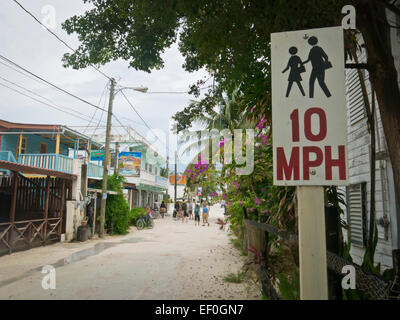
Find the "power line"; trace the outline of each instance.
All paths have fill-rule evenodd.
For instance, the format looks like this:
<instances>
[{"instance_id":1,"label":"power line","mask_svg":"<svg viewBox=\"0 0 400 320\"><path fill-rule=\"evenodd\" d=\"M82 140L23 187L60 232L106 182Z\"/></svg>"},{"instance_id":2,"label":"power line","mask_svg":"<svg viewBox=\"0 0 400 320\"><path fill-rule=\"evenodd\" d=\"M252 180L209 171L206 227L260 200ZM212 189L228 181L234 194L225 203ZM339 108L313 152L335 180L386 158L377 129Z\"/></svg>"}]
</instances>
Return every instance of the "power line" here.
<instances>
[{"instance_id":1,"label":"power line","mask_svg":"<svg viewBox=\"0 0 400 320\"><path fill-rule=\"evenodd\" d=\"M93 121L95 115L96 115L98 109L95 109L93 114L88 124L84 130L83 132L84 134L92 122L92 119ZM108 82L107 82L104 88L99 101L98 104L100 106L102 100L107 88ZM101 115L101 117L100 120L102 117Z\"/></svg>"},{"instance_id":2,"label":"power line","mask_svg":"<svg viewBox=\"0 0 400 320\"><path fill-rule=\"evenodd\" d=\"M122 90L121 93L130 106L135 112L139 117L148 129L152 132L153 130L146 122L136 109L126 96ZM153 133L156 139L157 140L161 141L158 137L158 136Z\"/></svg>"},{"instance_id":3,"label":"power line","mask_svg":"<svg viewBox=\"0 0 400 320\"><path fill-rule=\"evenodd\" d=\"M50 86L55 88L60 91L69 95L95 108L104 112L108 112L105 108L101 108L90 102L71 93L61 88L46 80L30 71L14 62L0 54L0 59L2 59L10 64L11 64L31 75L36 78L42 81ZM61 109L55 107L22 93L19 91L11 88L5 85L2 85L8 88L25 96L29 97L34 100L47 105L56 109L62 111ZM113 116L122 126L122 124L115 114L113 114ZM102 118L101 117L98 124L100 124ZM78 117L82 120L84 118ZM89 120L85 119L83 120L87 121ZM129 134L128 130L127 133Z\"/></svg>"},{"instance_id":4,"label":"power line","mask_svg":"<svg viewBox=\"0 0 400 320\"><path fill-rule=\"evenodd\" d=\"M93 132L91 136L92 139L93 137L96 133L97 129L99 126L103 117L104 112L101 112L100 118L97 124L97 127ZM107 94L106 93L105 98L103 104L103 109L105 109L106 101ZM108 81L107 84L108 86Z\"/></svg>"},{"instance_id":5,"label":"power line","mask_svg":"<svg viewBox=\"0 0 400 320\"><path fill-rule=\"evenodd\" d=\"M23 72L1 61L0 60L0 64L1 64L14 71L22 75L43 85L43 84L51 88L53 87L49 85Z\"/></svg>"},{"instance_id":6,"label":"power line","mask_svg":"<svg viewBox=\"0 0 400 320\"><path fill-rule=\"evenodd\" d=\"M58 107L51 105L50 104L35 98L24 93L20 91L10 87L2 83L0 83L0 85L9 89L22 95L38 102L45 105L57 110L65 113L80 119L85 121L89 121L87 119L83 118L82 117L69 112L62 109Z\"/></svg>"},{"instance_id":7,"label":"power line","mask_svg":"<svg viewBox=\"0 0 400 320\"><path fill-rule=\"evenodd\" d=\"M150 92L145 93L148 94L189 94L189 92L187 91L159 91L161 92L153 91L155 92L150 91ZM214 86L210 85L206 87L199 88L199 90L202 90L207 89L212 87Z\"/></svg>"},{"instance_id":8,"label":"power line","mask_svg":"<svg viewBox=\"0 0 400 320\"><path fill-rule=\"evenodd\" d=\"M92 103L71 93L64 89L63 89L56 85L46 80L30 71L23 67L12 61L0 54L0 58L9 63L15 66L29 74L49 85L64 93L73 97L87 104L104 112L108 111L104 109L99 107Z\"/></svg>"},{"instance_id":9,"label":"power line","mask_svg":"<svg viewBox=\"0 0 400 320\"><path fill-rule=\"evenodd\" d=\"M56 105L53 101L35 92L24 87L13 82L9 80L4 78L5 77L0 76L0 79L13 85L30 93L47 101L53 105L57 106ZM85 114L68 107L62 107L58 106L58 108L62 108L67 109L82 116L89 118L89 116Z\"/></svg>"},{"instance_id":10,"label":"power line","mask_svg":"<svg viewBox=\"0 0 400 320\"><path fill-rule=\"evenodd\" d=\"M72 51L75 53L77 53L77 51L69 45L56 34L46 26L29 11L24 7L16 0L13 0L18 6L28 14L38 23L43 27L50 33L59 41ZM103 72L98 68L93 65L94 64L89 64L89 65L105 77L110 80L111 80L111 77L110 77Z\"/></svg>"}]
</instances>

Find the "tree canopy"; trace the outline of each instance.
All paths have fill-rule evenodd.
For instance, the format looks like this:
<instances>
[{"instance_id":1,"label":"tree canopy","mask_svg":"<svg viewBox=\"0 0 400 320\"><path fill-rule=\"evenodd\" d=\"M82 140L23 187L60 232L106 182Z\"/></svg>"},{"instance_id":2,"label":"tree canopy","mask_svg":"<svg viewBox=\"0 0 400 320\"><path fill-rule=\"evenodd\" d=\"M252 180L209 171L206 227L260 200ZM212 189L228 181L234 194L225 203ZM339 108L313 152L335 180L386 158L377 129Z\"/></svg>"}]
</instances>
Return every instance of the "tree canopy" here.
<instances>
[{"instance_id":1,"label":"tree canopy","mask_svg":"<svg viewBox=\"0 0 400 320\"><path fill-rule=\"evenodd\" d=\"M340 8L349 1L291 0L270 1L248 0L197 0L193 1L179 0L154 1L150 0L83 0L95 6L82 15L72 17L63 23L63 27L69 34L77 33L81 44L75 53L64 54L64 65L82 69L90 64L104 64L112 60L123 59L128 61L130 67L148 72L164 67L160 54L174 42L178 41L180 51L185 59L184 68L189 72L205 68L213 75L218 86L215 91L210 90L200 104L188 106L174 116L180 131L190 126L191 119L202 113L210 112L219 99L222 92L231 92L238 87L247 99L245 106L251 108L255 105L263 111L270 106L269 47L270 33L340 25L342 17ZM191 92L198 95L202 80L192 86Z\"/></svg>"},{"instance_id":2,"label":"tree canopy","mask_svg":"<svg viewBox=\"0 0 400 320\"><path fill-rule=\"evenodd\" d=\"M270 60L270 34L276 32L308 29L341 25L343 6L353 4L356 9L357 19L356 26L364 38L370 82L376 93L393 171L396 193L400 205L400 114L400 91L397 82L397 73L392 52L391 29L400 27L388 23L387 12L399 17L400 10L391 0L231 0L165 0L161 1L147 0L82 0L93 7L81 15L72 17L63 23L63 27L69 34L76 33L80 41L80 47L72 54L65 54L63 59L64 65L76 68L83 68L91 64L101 65L113 60L122 59L128 61L130 67L148 72L164 67L161 54L176 41L185 60L184 67L188 72L204 68L213 75L217 86L215 90L210 90L200 102L186 107L174 116L179 132L191 126L192 120L202 113L210 114L220 99L223 92L230 93L238 89L243 100L243 111L253 110L252 117L259 117L263 114L270 119L271 93ZM199 88L204 82L200 80L190 88L190 92L199 97ZM350 31L346 40L354 40Z\"/></svg>"}]
</instances>

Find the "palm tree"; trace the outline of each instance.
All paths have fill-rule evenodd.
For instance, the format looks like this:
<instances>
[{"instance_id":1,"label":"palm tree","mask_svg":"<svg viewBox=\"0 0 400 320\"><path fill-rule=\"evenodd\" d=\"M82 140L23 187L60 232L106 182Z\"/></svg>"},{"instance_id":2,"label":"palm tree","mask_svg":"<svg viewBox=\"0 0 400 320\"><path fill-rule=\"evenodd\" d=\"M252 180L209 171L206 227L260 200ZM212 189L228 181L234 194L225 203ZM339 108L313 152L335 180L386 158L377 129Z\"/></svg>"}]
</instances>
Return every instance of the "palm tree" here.
<instances>
[{"instance_id":1,"label":"palm tree","mask_svg":"<svg viewBox=\"0 0 400 320\"><path fill-rule=\"evenodd\" d=\"M254 128L255 124L253 120L246 119L245 112L243 112L244 108L241 104L241 100L239 95L239 91L236 89L231 93L220 97L217 107L218 111L214 110L207 115L202 113L193 119L193 123L201 126L203 130L211 130L215 129L219 131L226 129L233 133L235 129L243 129ZM198 130L196 136L191 134L191 144L186 147L182 153L189 152L192 148L197 149L203 144L206 143L209 138L201 139L201 130ZM183 138L180 139L180 143L182 143L187 136L183 134ZM200 102L192 101L192 105ZM196 157L203 151L201 150Z\"/></svg>"},{"instance_id":2,"label":"palm tree","mask_svg":"<svg viewBox=\"0 0 400 320\"><path fill-rule=\"evenodd\" d=\"M220 132L225 129L228 129L231 133L233 138L234 129L245 129L254 128L255 124L254 120L248 120L244 111L238 90L234 90L232 93L225 96L221 96L217 107L217 111L213 111L208 114L203 114L199 115L194 119L193 123L201 126L203 130L209 131L215 129ZM197 150L196 154L185 170L185 174L187 174L193 163L201 163L201 154L209 144L207 144L210 138L209 136L203 137L201 135L201 130L197 131L197 135L191 135L189 136L183 135L180 140L181 144L185 139L190 139L185 141L191 143L184 149L183 153L188 152L191 150ZM232 148L232 145L220 145L220 148ZM215 168L213 165L209 168L215 173ZM204 178L210 178L208 170ZM201 179L198 183L202 184L205 180ZM214 179L216 184L218 184L218 179Z\"/></svg>"}]
</instances>

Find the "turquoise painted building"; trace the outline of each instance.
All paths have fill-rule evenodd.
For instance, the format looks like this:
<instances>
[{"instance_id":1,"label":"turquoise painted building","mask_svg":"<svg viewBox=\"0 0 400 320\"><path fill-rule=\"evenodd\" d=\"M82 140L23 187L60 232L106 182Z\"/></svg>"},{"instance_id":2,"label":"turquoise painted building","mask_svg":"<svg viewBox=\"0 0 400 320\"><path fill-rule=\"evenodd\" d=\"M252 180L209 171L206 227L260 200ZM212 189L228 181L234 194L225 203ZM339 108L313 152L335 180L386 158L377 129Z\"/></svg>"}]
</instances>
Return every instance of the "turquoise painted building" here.
<instances>
[{"instance_id":1,"label":"turquoise painted building","mask_svg":"<svg viewBox=\"0 0 400 320\"><path fill-rule=\"evenodd\" d=\"M90 153L90 150L96 150L102 146L98 143L93 141L88 137L65 126L60 125L32 124L13 123L4 120L0 120L0 160L7 161L16 162L27 165L65 172L72 173L73 169L73 160L79 150L84 150ZM88 172L96 177L101 175L103 167L89 163Z\"/></svg>"}]
</instances>

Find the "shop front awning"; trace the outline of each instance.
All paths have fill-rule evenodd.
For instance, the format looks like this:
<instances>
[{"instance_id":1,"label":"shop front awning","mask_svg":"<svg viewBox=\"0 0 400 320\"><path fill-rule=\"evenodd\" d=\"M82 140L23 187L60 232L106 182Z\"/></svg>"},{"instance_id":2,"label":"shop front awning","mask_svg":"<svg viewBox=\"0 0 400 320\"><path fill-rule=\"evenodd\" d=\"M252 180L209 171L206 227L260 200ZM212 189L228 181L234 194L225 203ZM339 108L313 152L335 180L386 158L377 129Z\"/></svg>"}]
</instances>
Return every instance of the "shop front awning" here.
<instances>
[{"instance_id":1,"label":"shop front awning","mask_svg":"<svg viewBox=\"0 0 400 320\"><path fill-rule=\"evenodd\" d=\"M152 185L144 184L141 183L136 185L136 189L146 191L153 192L162 193L166 191L166 188L163 188Z\"/></svg>"},{"instance_id":2,"label":"shop front awning","mask_svg":"<svg viewBox=\"0 0 400 320\"><path fill-rule=\"evenodd\" d=\"M125 183L124 185L124 189L128 189L128 190L132 189L136 189L136 184L132 183Z\"/></svg>"},{"instance_id":3,"label":"shop front awning","mask_svg":"<svg viewBox=\"0 0 400 320\"><path fill-rule=\"evenodd\" d=\"M101 194L102 192L102 190L101 189L89 188L88 187L88 192L93 193L97 193ZM110 195L116 195L119 194L115 191L107 190L106 193Z\"/></svg>"}]
</instances>

